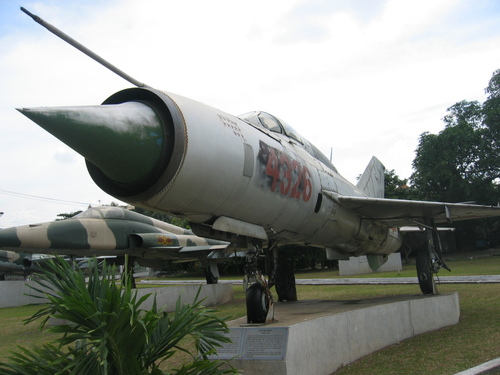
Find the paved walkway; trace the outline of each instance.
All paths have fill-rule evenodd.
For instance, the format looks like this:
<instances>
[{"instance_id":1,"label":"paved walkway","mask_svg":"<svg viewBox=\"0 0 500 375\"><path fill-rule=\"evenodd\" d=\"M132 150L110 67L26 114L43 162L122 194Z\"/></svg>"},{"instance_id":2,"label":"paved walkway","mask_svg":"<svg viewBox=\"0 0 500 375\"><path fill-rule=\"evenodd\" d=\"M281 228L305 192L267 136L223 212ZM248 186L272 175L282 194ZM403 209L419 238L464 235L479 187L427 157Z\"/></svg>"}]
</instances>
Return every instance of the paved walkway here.
<instances>
[{"instance_id":1,"label":"paved walkway","mask_svg":"<svg viewBox=\"0 0 500 375\"><path fill-rule=\"evenodd\" d=\"M418 281L417 277L391 277L389 278L347 278L325 279L296 279L296 284L299 285L379 285L398 284L402 285L409 284L418 284ZM500 275L481 275L479 276L447 276L437 277L436 280L438 284L471 284L494 283L500 283ZM143 280L140 282L144 284L161 285L184 285L205 283L203 280ZM242 284L242 280L219 280L220 283L232 283L236 285Z\"/></svg>"},{"instance_id":2,"label":"paved walkway","mask_svg":"<svg viewBox=\"0 0 500 375\"><path fill-rule=\"evenodd\" d=\"M500 373L500 357L493 360L489 361L470 369L462 371L454 375L478 375L482 374L487 375L485 374L491 375Z\"/></svg>"}]
</instances>

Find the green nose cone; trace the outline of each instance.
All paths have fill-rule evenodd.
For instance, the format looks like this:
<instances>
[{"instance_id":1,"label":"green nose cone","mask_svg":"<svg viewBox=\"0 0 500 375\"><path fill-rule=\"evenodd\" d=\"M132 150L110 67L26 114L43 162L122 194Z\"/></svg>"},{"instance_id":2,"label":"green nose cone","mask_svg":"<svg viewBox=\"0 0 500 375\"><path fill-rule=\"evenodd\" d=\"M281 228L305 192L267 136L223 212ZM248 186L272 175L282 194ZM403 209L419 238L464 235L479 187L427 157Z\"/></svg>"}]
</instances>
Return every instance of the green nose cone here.
<instances>
[{"instance_id":1,"label":"green nose cone","mask_svg":"<svg viewBox=\"0 0 500 375\"><path fill-rule=\"evenodd\" d=\"M74 107L49 107L17 109L23 114L76 151L101 170L108 177L119 183L132 183L140 180L149 174L154 168L161 156L164 145L164 135L161 121L156 112L146 105L138 102L129 102L120 104Z\"/></svg>"}]
</instances>

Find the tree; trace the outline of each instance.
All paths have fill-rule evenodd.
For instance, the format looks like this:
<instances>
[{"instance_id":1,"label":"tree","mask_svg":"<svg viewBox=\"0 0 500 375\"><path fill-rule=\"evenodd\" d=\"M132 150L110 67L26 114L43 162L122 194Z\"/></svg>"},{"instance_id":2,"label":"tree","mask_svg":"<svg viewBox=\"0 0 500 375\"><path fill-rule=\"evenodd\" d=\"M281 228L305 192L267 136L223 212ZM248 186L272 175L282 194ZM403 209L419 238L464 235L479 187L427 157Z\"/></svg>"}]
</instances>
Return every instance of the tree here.
<instances>
[{"instance_id":1,"label":"tree","mask_svg":"<svg viewBox=\"0 0 500 375\"><path fill-rule=\"evenodd\" d=\"M70 218L71 218L81 213L82 211L80 210L78 211L77 211L69 213L61 213L57 215L56 221L64 220Z\"/></svg>"},{"instance_id":2,"label":"tree","mask_svg":"<svg viewBox=\"0 0 500 375\"><path fill-rule=\"evenodd\" d=\"M500 135L500 70L495 70L485 91L488 95L487 100L482 104L476 101L459 101L449 108L444 118L445 128L437 134L424 133L420 136L419 143L413 163L414 172L410 179L413 186L418 193L418 199L453 202L464 202L471 201L481 204L496 205L500 200L500 145L498 140ZM459 244L469 244L468 249L481 241L487 246L495 232L498 219L486 219L472 222L465 221L455 224Z\"/></svg>"},{"instance_id":3,"label":"tree","mask_svg":"<svg viewBox=\"0 0 500 375\"><path fill-rule=\"evenodd\" d=\"M446 128L438 134L423 133L420 137L418 146L413 164L414 172L411 177L412 184L420 195L420 199L455 202L474 201L481 204L496 204L500 198L500 150L498 140L500 124L500 69L494 72L486 91L490 95L483 105L476 101L461 101L448 108L447 113L443 120Z\"/></svg>"},{"instance_id":4,"label":"tree","mask_svg":"<svg viewBox=\"0 0 500 375\"><path fill-rule=\"evenodd\" d=\"M484 135L489 152L488 156L484 163L492 168L489 170L490 178L498 180L500 175L500 92L500 69L494 72L493 76L485 90L488 95L488 97L483 106L483 122L485 126Z\"/></svg>"},{"instance_id":5,"label":"tree","mask_svg":"<svg viewBox=\"0 0 500 375\"><path fill-rule=\"evenodd\" d=\"M46 295L50 303L28 319L26 323L41 319L40 328L44 327L51 316L68 322L48 329L54 332L62 333L62 337L41 347L25 348L12 355L10 363L0 363L0 372L7 375L56 374L124 374L135 375L156 374L215 374L236 373L235 369L225 370L220 369L222 362L211 362L206 357L223 343L229 341L224 333L228 331L226 324L201 305L197 298L192 304L177 304L173 316L158 310L155 301L152 310L146 311L139 308L148 296L139 299L131 287L130 276L126 275L124 283L115 283L115 268L104 266L101 275L97 267L93 267L87 283L84 273L61 259L51 261L33 289ZM170 373L160 370L161 363L171 357L177 349L192 355L192 362ZM188 336L194 340L195 352L191 353L180 341Z\"/></svg>"},{"instance_id":6,"label":"tree","mask_svg":"<svg viewBox=\"0 0 500 375\"><path fill-rule=\"evenodd\" d=\"M385 170L384 172L385 180L385 198L394 199L416 199L416 192L413 187L409 186L408 179L400 179L396 174L394 170Z\"/></svg>"},{"instance_id":7,"label":"tree","mask_svg":"<svg viewBox=\"0 0 500 375\"><path fill-rule=\"evenodd\" d=\"M189 221L186 219L175 217L173 217L169 215L151 211L143 209L139 207L137 207L132 210L141 214L148 216L158 220L166 222L183 228L190 229Z\"/></svg>"}]
</instances>

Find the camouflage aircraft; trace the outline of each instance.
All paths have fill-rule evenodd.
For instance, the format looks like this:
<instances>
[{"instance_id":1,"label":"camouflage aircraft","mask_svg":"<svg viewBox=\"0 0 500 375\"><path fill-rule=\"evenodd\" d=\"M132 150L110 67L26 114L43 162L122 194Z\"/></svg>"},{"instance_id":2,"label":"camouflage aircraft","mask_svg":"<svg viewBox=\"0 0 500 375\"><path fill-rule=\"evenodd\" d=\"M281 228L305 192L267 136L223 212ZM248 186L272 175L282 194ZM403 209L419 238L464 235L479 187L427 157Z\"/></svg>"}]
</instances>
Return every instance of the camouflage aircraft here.
<instances>
[{"instance_id":1,"label":"camouflage aircraft","mask_svg":"<svg viewBox=\"0 0 500 375\"><path fill-rule=\"evenodd\" d=\"M0 248L17 252L43 254L58 254L78 256L117 256L116 263L123 264L124 255L127 255L141 266L162 269L163 261L169 259L179 259L187 261L198 260L205 266L206 275L208 283L216 283L219 276L217 263L228 259L232 254L225 252L230 242L202 238L195 235L192 231L118 207L104 206L91 208L71 218L63 220L8 228L0 230Z\"/></svg>"},{"instance_id":2,"label":"camouflage aircraft","mask_svg":"<svg viewBox=\"0 0 500 375\"><path fill-rule=\"evenodd\" d=\"M26 279L28 275L40 271L40 269L35 262L32 261L33 254L17 253L13 251L4 250L0 250L0 280L5 280L7 275L22 275Z\"/></svg>"},{"instance_id":3,"label":"camouflage aircraft","mask_svg":"<svg viewBox=\"0 0 500 375\"><path fill-rule=\"evenodd\" d=\"M280 300L297 300L293 271L278 256L277 245L290 243L325 248L328 259L347 259L351 256L367 255L371 267L375 269L385 262L390 254L398 250L402 242L400 227L412 225L426 229L428 248L418 254L417 273L422 291L428 294L436 293L433 276L445 264L439 254L439 241L435 241L438 223L500 215L500 207L465 204L384 199L384 167L378 159L373 158L356 186L342 177L326 156L284 121L266 112L258 111L235 116L191 99L155 89L127 75L45 21L23 9L25 13L46 28L136 86L113 94L100 105L79 107L24 108L19 111L86 158L88 171L97 185L111 195L130 204L186 218L197 235L229 241L246 252L245 279L249 286L246 292L248 322L265 322L271 300L270 286L274 284ZM256 260L259 254L265 254L273 265L269 284L262 275Z\"/></svg>"}]
</instances>

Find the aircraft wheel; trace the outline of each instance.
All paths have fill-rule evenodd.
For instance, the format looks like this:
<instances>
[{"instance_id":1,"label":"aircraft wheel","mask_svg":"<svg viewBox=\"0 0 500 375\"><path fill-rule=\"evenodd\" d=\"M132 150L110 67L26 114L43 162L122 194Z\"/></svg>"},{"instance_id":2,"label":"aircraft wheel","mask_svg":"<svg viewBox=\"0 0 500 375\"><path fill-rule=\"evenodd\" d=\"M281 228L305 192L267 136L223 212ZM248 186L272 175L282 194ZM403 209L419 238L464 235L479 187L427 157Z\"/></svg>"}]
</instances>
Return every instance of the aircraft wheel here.
<instances>
[{"instance_id":1,"label":"aircraft wheel","mask_svg":"<svg viewBox=\"0 0 500 375\"><path fill-rule=\"evenodd\" d=\"M419 251L416 255L416 266L418 279L420 288L423 294L436 294L436 288L431 265L431 260L428 251L424 250L425 251Z\"/></svg>"},{"instance_id":2,"label":"aircraft wheel","mask_svg":"<svg viewBox=\"0 0 500 375\"><path fill-rule=\"evenodd\" d=\"M259 283L254 283L248 288L246 293L246 297L247 319L248 323L265 323L266 319L269 309L269 300L264 287Z\"/></svg>"}]
</instances>

